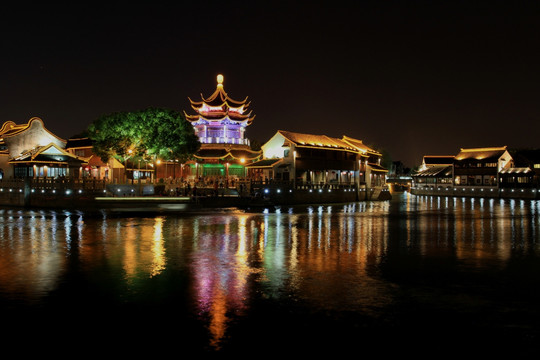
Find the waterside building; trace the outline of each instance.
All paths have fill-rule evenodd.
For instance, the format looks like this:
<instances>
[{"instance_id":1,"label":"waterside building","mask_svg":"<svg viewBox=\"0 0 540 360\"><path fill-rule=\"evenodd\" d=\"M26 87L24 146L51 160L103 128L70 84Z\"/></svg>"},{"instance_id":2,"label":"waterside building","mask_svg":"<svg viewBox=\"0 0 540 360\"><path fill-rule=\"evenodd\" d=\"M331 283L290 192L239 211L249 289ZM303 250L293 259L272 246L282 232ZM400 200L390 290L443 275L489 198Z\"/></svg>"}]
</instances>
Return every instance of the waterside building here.
<instances>
[{"instance_id":1,"label":"waterside building","mask_svg":"<svg viewBox=\"0 0 540 360\"><path fill-rule=\"evenodd\" d=\"M236 196L257 202L270 200L274 203L331 203L364 200L385 200L391 198L386 181L387 169L381 165L382 154L366 145L361 140L348 136L337 138L328 136L279 130L258 150L252 148L245 132L254 119L247 97L242 100L232 99L223 89L223 76L218 75L216 90L208 97L201 95L201 101L189 100L194 114L184 113L186 120L190 122L201 145L190 161L183 163L170 159L156 159L149 164L129 158L119 161L113 157L106 162L94 153L91 138L75 137L65 141L46 129L41 119L33 118L26 124L18 125L8 120L0 130L0 192L18 194L4 199L3 204L39 205L58 203L59 196L72 203L85 196L90 200L92 196L135 197L143 195L190 196L197 199L204 196Z\"/></svg>"},{"instance_id":2,"label":"waterside building","mask_svg":"<svg viewBox=\"0 0 540 360\"><path fill-rule=\"evenodd\" d=\"M17 124L11 121L5 122L0 129L0 205L21 206L65 206L77 203L82 204L81 200L92 198L98 194L103 195L105 190L105 181L88 180L81 177L88 166L89 159L75 154L66 150L67 141L58 137L45 128L43 121L39 118L33 117L25 124Z\"/></svg>"},{"instance_id":3,"label":"waterside building","mask_svg":"<svg viewBox=\"0 0 540 360\"><path fill-rule=\"evenodd\" d=\"M386 199L390 197L385 181L387 170L381 164L382 154L365 145L362 141L348 136L337 138L323 135L300 133L280 130L262 146L263 158L247 166L249 176L252 180L252 186L261 196L276 199L287 198L292 202L303 202L307 198L317 195L324 201L350 201L370 199Z\"/></svg>"},{"instance_id":4,"label":"waterside building","mask_svg":"<svg viewBox=\"0 0 540 360\"><path fill-rule=\"evenodd\" d=\"M217 89L208 97L204 97L201 93L201 100L197 102L188 97L192 108L196 113L192 114L185 113L186 119L192 124L201 144L199 151L194 156L195 160L188 163L185 174L196 179L202 178L213 181L224 181L246 178L246 166L261 158L261 151L251 149L249 140L246 136L246 129L253 121L255 117L249 108L250 104L247 99L239 100L232 99L225 91L223 84L224 79L222 75L217 75Z\"/></svg>"},{"instance_id":5,"label":"waterside building","mask_svg":"<svg viewBox=\"0 0 540 360\"><path fill-rule=\"evenodd\" d=\"M0 173L2 178L31 178L35 179L52 178L78 178L82 167L87 164L87 160L65 150L67 141L58 137L45 128L42 118L33 117L25 124L16 124L11 121L5 122L0 129Z\"/></svg>"},{"instance_id":6,"label":"waterside building","mask_svg":"<svg viewBox=\"0 0 540 360\"><path fill-rule=\"evenodd\" d=\"M462 148L455 156L425 157L422 165L416 173L412 175L413 181L410 193L418 195L473 196L500 197L516 197L537 198L539 184L535 169L537 165L540 171L540 157L536 157L538 164L534 163L535 159L520 152L520 164L516 165L514 158L505 145L500 147Z\"/></svg>"}]
</instances>

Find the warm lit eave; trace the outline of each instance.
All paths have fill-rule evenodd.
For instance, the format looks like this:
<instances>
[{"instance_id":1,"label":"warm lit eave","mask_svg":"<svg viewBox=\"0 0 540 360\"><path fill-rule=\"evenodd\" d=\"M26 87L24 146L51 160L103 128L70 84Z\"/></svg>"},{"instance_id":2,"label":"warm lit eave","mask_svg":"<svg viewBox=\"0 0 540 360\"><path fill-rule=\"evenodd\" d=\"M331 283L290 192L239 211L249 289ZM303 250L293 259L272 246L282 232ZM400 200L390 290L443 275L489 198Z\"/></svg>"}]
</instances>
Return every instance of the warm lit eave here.
<instances>
[{"instance_id":1,"label":"warm lit eave","mask_svg":"<svg viewBox=\"0 0 540 360\"><path fill-rule=\"evenodd\" d=\"M275 158L273 159L263 159L255 162L245 166L247 167L245 168L271 168L278 164L278 163L283 162L283 158Z\"/></svg>"},{"instance_id":2,"label":"warm lit eave","mask_svg":"<svg viewBox=\"0 0 540 360\"><path fill-rule=\"evenodd\" d=\"M347 151L358 153L357 149L349 144L341 140L336 138L332 138L325 135L320 135L297 133L287 131L279 130L278 132L288 141L295 144L296 146L301 147L308 148L306 147L315 148L320 148L336 150Z\"/></svg>"},{"instance_id":3,"label":"warm lit eave","mask_svg":"<svg viewBox=\"0 0 540 360\"><path fill-rule=\"evenodd\" d=\"M227 103L235 104L234 108L245 104L248 98L247 95L244 100L240 101L235 100L229 97L225 91L224 92L223 86L218 86L213 94L206 98L201 94L202 102L192 102L192 104L200 104L204 103L209 104L214 104L211 106L219 106L220 104Z\"/></svg>"},{"instance_id":4,"label":"warm lit eave","mask_svg":"<svg viewBox=\"0 0 540 360\"><path fill-rule=\"evenodd\" d=\"M344 151L353 153L357 154L358 152L354 149L347 148L343 148L332 146L328 146L312 144L297 144L296 147L299 148L304 148L323 149L335 151Z\"/></svg>"},{"instance_id":5,"label":"warm lit eave","mask_svg":"<svg viewBox=\"0 0 540 360\"><path fill-rule=\"evenodd\" d=\"M497 158L501 156L505 152L507 147L503 146L504 147L493 147L475 148L471 148L461 149L459 154L454 158L457 160L473 159L478 160L483 160Z\"/></svg>"},{"instance_id":6,"label":"warm lit eave","mask_svg":"<svg viewBox=\"0 0 540 360\"><path fill-rule=\"evenodd\" d=\"M366 164L370 167L371 171L384 172L388 172L388 169L385 168L380 165L371 163Z\"/></svg>"},{"instance_id":7,"label":"warm lit eave","mask_svg":"<svg viewBox=\"0 0 540 360\"><path fill-rule=\"evenodd\" d=\"M10 163L8 164L53 164L68 165L68 163L64 161L55 161L31 160L12 160L8 162Z\"/></svg>"},{"instance_id":8,"label":"warm lit eave","mask_svg":"<svg viewBox=\"0 0 540 360\"><path fill-rule=\"evenodd\" d=\"M219 160L224 160L228 158L230 158L236 160L241 160L242 158L246 158L245 156L241 156L235 155L229 151L223 155L217 156L206 156L198 154L194 154L193 156L198 159L202 160L206 159ZM248 158L246 159L248 160L252 160L257 158L261 156L260 154L254 154L255 156Z\"/></svg>"},{"instance_id":9,"label":"warm lit eave","mask_svg":"<svg viewBox=\"0 0 540 360\"><path fill-rule=\"evenodd\" d=\"M511 168L503 169L499 172L502 174L522 174L520 173L526 174L531 173L532 175L533 171L528 167L523 167L519 168Z\"/></svg>"},{"instance_id":10,"label":"warm lit eave","mask_svg":"<svg viewBox=\"0 0 540 360\"><path fill-rule=\"evenodd\" d=\"M55 134L51 132L45 127L42 119L37 117L32 117L27 124L17 125L11 121L4 123L0 132L3 138L7 137L11 137L19 134L29 129L34 121L40 122L43 130L55 138L59 140L64 143L66 143L66 140L59 137Z\"/></svg>"}]
</instances>

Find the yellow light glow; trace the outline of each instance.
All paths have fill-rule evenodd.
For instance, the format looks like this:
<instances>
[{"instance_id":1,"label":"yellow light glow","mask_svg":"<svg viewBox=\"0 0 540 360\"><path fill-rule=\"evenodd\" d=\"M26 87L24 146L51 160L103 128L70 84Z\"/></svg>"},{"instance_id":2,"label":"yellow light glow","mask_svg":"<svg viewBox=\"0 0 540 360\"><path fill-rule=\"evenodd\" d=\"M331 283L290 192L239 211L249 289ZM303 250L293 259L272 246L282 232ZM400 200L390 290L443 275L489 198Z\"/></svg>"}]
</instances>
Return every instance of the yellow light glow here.
<instances>
[{"instance_id":1,"label":"yellow light glow","mask_svg":"<svg viewBox=\"0 0 540 360\"><path fill-rule=\"evenodd\" d=\"M224 75L219 74L218 76L217 74L217 78L218 86L223 84L224 77L222 76Z\"/></svg>"},{"instance_id":2,"label":"yellow light glow","mask_svg":"<svg viewBox=\"0 0 540 360\"><path fill-rule=\"evenodd\" d=\"M245 158L241 158L240 161L241 163L245 163Z\"/></svg>"},{"instance_id":3,"label":"yellow light glow","mask_svg":"<svg viewBox=\"0 0 540 360\"><path fill-rule=\"evenodd\" d=\"M220 106L208 106L207 104L203 104L199 110L199 114L200 113L204 115L205 113L217 111L223 111L223 108Z\"/></svg>"}]
</instances>

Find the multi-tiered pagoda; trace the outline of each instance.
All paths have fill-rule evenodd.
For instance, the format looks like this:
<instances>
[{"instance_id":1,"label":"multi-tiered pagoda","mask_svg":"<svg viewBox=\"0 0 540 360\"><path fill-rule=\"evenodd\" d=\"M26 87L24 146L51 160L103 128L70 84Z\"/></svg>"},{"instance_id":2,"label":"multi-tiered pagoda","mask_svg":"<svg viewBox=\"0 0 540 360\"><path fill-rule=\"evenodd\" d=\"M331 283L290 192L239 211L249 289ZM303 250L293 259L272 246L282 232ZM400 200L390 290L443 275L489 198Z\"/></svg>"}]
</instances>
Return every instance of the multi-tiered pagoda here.
<instances>
[{"instance_id":1,"label":"multi-tiered pagoda","mask_svg":"<svg viewBox=\"0 0 540 360\"><path fill-rule=\"evenodd\" d=\"M246 173L245 166L257 160L262 156L261 152L251 150L249 140L245 136L245 130L252 122L255 117L248 108L250 104L246 97L242 102L230 98L223 88L223 75L217 75L217 88L211 96L206 99L201 93L201 101L194 101L188 97L192 107L197 113L193 115L185 114L186 119L191 122L201 143L201 149L195 154L196 162L193 166L192 173L198 177L209 177L244 178Z\"/></svg>"}]
</instances>

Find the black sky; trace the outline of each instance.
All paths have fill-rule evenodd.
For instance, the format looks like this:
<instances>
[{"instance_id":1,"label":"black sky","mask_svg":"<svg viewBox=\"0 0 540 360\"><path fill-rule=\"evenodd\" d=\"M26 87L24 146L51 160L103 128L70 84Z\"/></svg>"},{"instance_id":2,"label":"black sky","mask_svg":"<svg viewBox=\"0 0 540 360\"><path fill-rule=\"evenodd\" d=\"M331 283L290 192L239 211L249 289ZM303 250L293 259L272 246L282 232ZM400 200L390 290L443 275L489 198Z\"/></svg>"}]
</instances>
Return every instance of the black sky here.
<instances>
[{"instance_id":1,"label":"black sky","mask_svg":"<svg viewBox=\"0 0 540 360\"><path fill-rule=\"evenodd\" d=\"M157 2L74 5L27 5L23 8L3 11L1 22L0 93L0 123L10 120L22 124L34 116L42 118L47 128L66 139L82 131L99 116L119 111L133 111L151 107L161 107L190 112L188 97L199 99L202 92L206 97L215 90L217 74L224 74L225 89L232 98L240 100L248 96L256 117L246 136L265 143L278 129L336 136L348 135L389 153L393 160L401 160L408 166L417 166L425 155L454 155L463 147L492 146L539 148L540 44L540 1L388 1L326 2L262 1L178 2L173 5L161 5Z\"/></svg>"}]
</instances>

